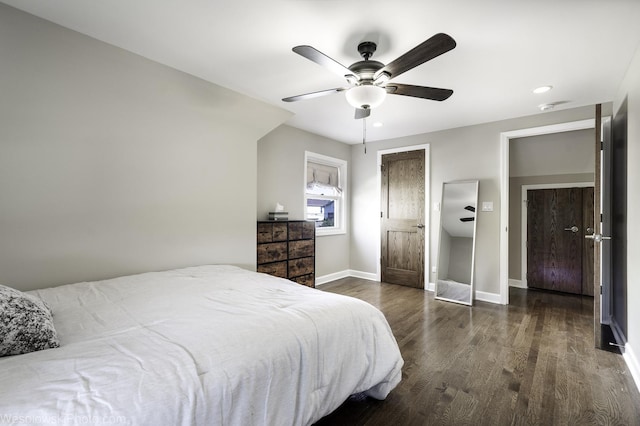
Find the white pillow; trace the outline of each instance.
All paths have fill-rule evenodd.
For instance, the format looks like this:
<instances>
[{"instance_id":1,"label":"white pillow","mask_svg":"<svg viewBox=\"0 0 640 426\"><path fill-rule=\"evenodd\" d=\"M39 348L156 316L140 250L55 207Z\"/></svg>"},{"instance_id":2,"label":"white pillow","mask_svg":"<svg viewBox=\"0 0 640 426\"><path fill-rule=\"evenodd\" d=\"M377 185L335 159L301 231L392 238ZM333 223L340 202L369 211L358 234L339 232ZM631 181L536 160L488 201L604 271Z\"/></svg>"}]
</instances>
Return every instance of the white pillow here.
<instances>
[{"instance_id":1,"label":"white pillow","mask_svg":"<svg viewBox=\"0 0 640 426\"><path fill-rule=\"evenodd\" d=\"M0 356L15 355L52 348L60 347L51 311L44 301L36 297L5 286L0 285Z\"/></svg>"}]
</instances>

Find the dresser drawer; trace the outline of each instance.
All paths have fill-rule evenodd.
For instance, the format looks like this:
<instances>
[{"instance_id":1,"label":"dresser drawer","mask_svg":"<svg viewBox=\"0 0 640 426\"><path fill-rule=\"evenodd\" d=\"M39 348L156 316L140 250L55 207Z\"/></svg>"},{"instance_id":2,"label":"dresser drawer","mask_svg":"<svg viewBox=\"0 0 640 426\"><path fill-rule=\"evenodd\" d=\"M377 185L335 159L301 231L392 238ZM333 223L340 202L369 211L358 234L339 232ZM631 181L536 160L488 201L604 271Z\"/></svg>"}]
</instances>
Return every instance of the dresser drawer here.
<instances>
[{"instance_id":1,"label":"dresser drawer","mask_svg":"<svg viewBox=\"0 0 640 426\"><path fill-rule=\"evenodd\" d=\"M315 249L314 244L314 240L299 240L295 241L289 241L289 258L292 259L304 257L314 256Z\"/></svg>"},{"instance_id":2,"label":"dresser drawer","mask_svg":"<svg viewBox=\"0 0 640 426\"><path fill-rule=\"evenodd\" d=\"M286 260L281 262L278 262L262 264L257 266L257 272L266 273L275 276L283 278L287 278L287 264Z\"/></svg>"},{"instance_id":3,"label":"dresser drawer","mask_svg":"<svg viewBox=\"0 0 640 426\"><path fill-rule=\"evenodd\" d=\"M315 222L307 221L308 222L303 222L303 227L302 231L303 233L302 237L305 239L315 239L316 227L316 226Z\"/></svg>"},{"instance_id":4,"label":"dresser drawer","mask_svg":"<svg viewBox=\"0 0 640 426\"><path fill-rule=\"evenodd\" d=\"M287 247L287 242L282 242L280 243L274 243L262 244L258 245L257 250L257 263L259 264L271 262L282 261L287 260L288 256Z\"/></svg>"},{"instance_id":5,"label":"dresser drawer","mask_svg":"<svg viewBox=\"0 0 640 426\"><path fill-rule=\"evenodd\" d=\"M315 287L315 279L314 274L310 274L301 276L293 278L292 277L292 281L296 282L296 283L304 285L310 287Z\"/></svg>"},{"instance_id":6,"label":"dresser drawer","mask_svg":"<svg viewBox=\"0 0 640 426\"><path fill-rule=\"evenodd\" d=\"M314 272L315 261L315 257L307 257L305 258L301 258L288 261L288 274L289 278L293 278L304 275L310 274Z\"/></svg>"},{"instance_id":7,"label":"dresser drawer","mask_svg":"<svg viewBox=\"0 0 640 426\"><path fill-rule=\"evenodd\" d=\"M285 241L287 240L287 223L258 223L257 232L257 243L265 243Z\"/></svg>"},{"instance_id":8,"label":"dresser drawer","mask_svg":"<svg viewBox=\"0 0 640 426\"><path fill-rule=\"evenodd\" d=\"M294 222L288 224L289 239L292 240L298 240L302 239L303 233L303 223L301 222Z\"/></svg>"}]
</instances>

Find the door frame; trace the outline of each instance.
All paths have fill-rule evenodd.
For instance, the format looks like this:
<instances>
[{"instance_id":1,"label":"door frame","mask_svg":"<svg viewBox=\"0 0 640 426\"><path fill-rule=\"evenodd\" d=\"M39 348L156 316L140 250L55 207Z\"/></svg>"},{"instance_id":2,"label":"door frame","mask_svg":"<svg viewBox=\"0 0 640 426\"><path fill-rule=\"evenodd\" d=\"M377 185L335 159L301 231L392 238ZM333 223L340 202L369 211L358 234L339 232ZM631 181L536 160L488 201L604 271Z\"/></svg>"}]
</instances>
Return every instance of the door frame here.
<instances>
[{"instance_id":1,"label":"door frame","mask_svg":"<svg viewBox=\"0 0 640 426\"><path fill-rule=\"evenodd\" d=\"M532 136L588 129L595 129L595 118L589 119L551 125L522 129L500 133L500 232L499 275L500 303L505 305L509 304L509 281L508 276L509 240L509 145L510 139Z\"/></svg>"},{"instance_id":2,"label":"door frame","mask_svg":"<svg viewBox=\"0 0 640 426\"><path fill-rule=\"evenodd\" d=\"M429 279L430 275L430 237L431 233L430 214L430 197L431 193L430 180L430 144L420 144L389 149L377 150L377 160L376 164L377 168L377 196L377 206L380 207L382 186L381 182L382 176L381 168L382 162L382 156L384 155L402 152L424 150L425 158L424 172L425 194L424 222L425 226L424 231L424 289L426 290L432 286ZM379 224L376 230L377 234L377 248L376 277L377 281L381 281L381 230Z\"/></svg>"},{"instance_id":3,"label":"door frame","mask_svg":"<svg viewBox=\"0 0 640 426\"><path fill-rule=\"evenodd\" d=\"M528 258L527 241L527 232L528 220L527 209L524 207L527 199L527 194L528 190L547 189L576 188L594 187L594 182L577 182L573 183L558 183L538 184L522 185L521 198L521 250L521 285L518 287L528 288L527 275L527 262Z\"/></svg>"}]
</instances>

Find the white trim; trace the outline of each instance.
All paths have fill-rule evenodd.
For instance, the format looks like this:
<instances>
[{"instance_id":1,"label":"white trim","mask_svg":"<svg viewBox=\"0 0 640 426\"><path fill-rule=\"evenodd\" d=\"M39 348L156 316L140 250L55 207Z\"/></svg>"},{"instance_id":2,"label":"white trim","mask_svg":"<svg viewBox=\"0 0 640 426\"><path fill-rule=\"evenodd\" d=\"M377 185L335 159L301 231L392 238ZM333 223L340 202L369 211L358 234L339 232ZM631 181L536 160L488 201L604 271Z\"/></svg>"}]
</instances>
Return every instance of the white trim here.
<instances>
[{"instance_id":1,"label":"white trim","mask_svg":"<svg viewBox=\"0 0 640 426\"><path fill-rule=\"evenodd\" d=\"M379 282L377 275L373 273L364 272L360 271L350 270L349 271L350 276L367 280Z\"/></svg>"},{"instance_id":2,"label":"white trim","mask_svg":"<svg viewBox=\"0 0 640 426\"><path fill-rule=\"evenodd\" d=\"M424 178L425 188L424 225L425 223L424 250L424 282L426 287L429 282L430 264L430 239L431 235L430 216L430 198L431 194L430 179L430 144L421 144L419 145L407 146L390 149L380 150L377 151L377 205L380 206L381 202L380 196L381 192L381 172L382 156L388 154L412 151L425 150L425 165L424 170L425 174ZM381 271L380 267L381 251L381 238L380 225L376 229L377 235L377 249L376 272L377 281L381 281Z\"/></svg>"},{"instance_id":3,"label":"white trim","mask_svg":"<svg viewBox=\"0 0 640 426\"><path fill-rule=\"evenodd\" d=\"M431 282L430 281L425 289L425 290L436 293L435 292L435 283Z\"/></svg>"},{"instance_id":4,"label":"white trim","mask_svg":"<svg viewBox=\"0 0 640 426\"><path fill-rule=\"evenodd\" d=\"M510 279L509 280L509 287L511 287L527 289L527 287L526 282L524 285L522 280Z\"/></svg>"},{"instance_id":5,"label":"white trim","mask_svg":"<svg viewBox=\"0 0 640 426\"><path fill-rule=\"evenodd\" d=\"M623 353L623 357L629 369L637 388L640 389L640 363L636 354L631 345L627 342Z\"/></svg>"},{"instance_id":6,"label":"white trim","mask_svg":"<svg viewBox=\"0 0 640 426\"><path fill-rule=\"evenodd\" d=\"M325 275L316 278L315 283L316 286L321 286L336 280L344 278L351 277L359 278L371 281L378 281L375 274L359 271L349 269Z\"/></svg>"},{"instance_id":7,"label":"white trim","mask_svg":"<svg viewBox=\"0 0 640 426\"><path fill-rule=\"evenodd\" d=\"M508 245L509 203L509 140L515 138L587 129L595 127L595 119L583 120L552 125L528 128L500 133L500 194L501 205L500 212L500 244L499 279L500 289L499 298L501 304L509 304L508 254L509 255Z\"/></svg>"},{"instance_id":8,"label":"white trim","mask_svg":"<svg viewBox=\"0 0 640 426\"><path fill-rule=\"evenodd\" d=\"M482 291L477 291L476 289L474 301L481 301L496 304L502 304L501 301L501 295L499 294L486 292Z\"/></svg>"},{"instance_id":9,"label":"white trim","mask_svg":"<svg viewBox=\"0 0 640 426\"><path fill-rule=\"evenodd\" d=\"M315 284L316 286L320 286L333 281L340 279L345 278L350 276L348 270L344 270L346 271L341 271L334 273L333 273L318 277L316 277Z\"/></svg>"},{"instance_id":10,"label":"white trim","mask_svg":"<svg viewBox=\"0 0 640 426\"><path fill-rule=\"evenodd\" d=\"M338 235L347 233L347 218L349 213L347 208L348 192L348 162L345 160L320 154L310 151L304 152L303 194L303 212L305 219L307 216L307 195L306 191L307 181L307 166L309 161L321 164L332 166L338 168L340 176L340 185L343 193L338 197L335 197L338 210L337 214L339 223L334 223L334 227L316 227L316 236L319 237L330 235Z\"/></svg>"},{"instance_id":11,"label":"white trim","mask_svg":"<svg viewBox=\"0 0 640 426\"><path fill-rule=\"evenodd\" d=\"M521 279L522 283L521 288L528 288L527 271L527 262L528 258L527 245L527 234L528 218L526 204L528 190L547 189L586 187L594 187L594 182L570 182L568 183L554 183L538 184L522 185L521 190Z\"/></svg>"}]
</instances>

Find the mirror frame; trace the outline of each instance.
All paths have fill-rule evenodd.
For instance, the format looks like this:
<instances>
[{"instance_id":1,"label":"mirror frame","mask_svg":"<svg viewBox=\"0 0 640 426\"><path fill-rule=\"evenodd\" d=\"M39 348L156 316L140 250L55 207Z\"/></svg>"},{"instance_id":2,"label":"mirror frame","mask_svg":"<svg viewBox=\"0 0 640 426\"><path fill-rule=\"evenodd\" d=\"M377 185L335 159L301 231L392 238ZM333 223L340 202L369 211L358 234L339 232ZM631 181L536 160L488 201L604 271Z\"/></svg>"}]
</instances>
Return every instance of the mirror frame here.
<instances>
[{"instance_id":1,"label":"mirror frame","mask_svg":"<svg viewBox=\"0 0 640 426\"><path fill-rule=\"evenodd\" d=\"M443 182L440 207L440 216L438 233L438 251L437 251L435 288L434 295L435 299L471 306L473 303L475 291L475 263L476 241L478 215L479 191L479 180L463 180L459 181ZM458 184L465 184L463 183L475 184L475 191L474 198L476 211L475 212L473 230L473 235L471 261L471 272L469 290L470 293L468 302L446 297L438 296L438 283L440 279L440 267L443 221L442 211L444 210L445 202L445 189L447 185Z\"/></svg>"}]
</instances>

